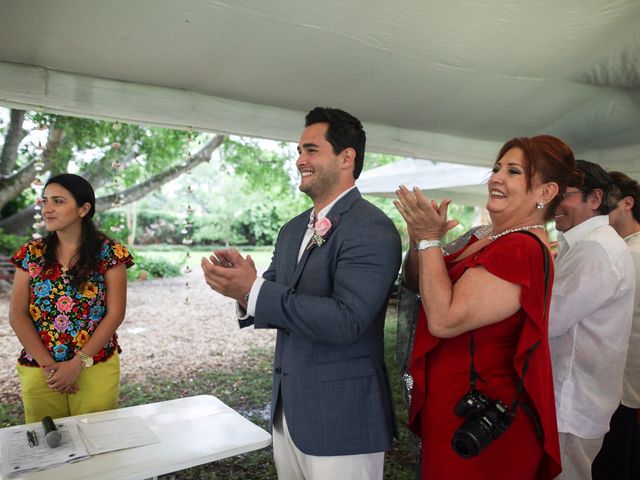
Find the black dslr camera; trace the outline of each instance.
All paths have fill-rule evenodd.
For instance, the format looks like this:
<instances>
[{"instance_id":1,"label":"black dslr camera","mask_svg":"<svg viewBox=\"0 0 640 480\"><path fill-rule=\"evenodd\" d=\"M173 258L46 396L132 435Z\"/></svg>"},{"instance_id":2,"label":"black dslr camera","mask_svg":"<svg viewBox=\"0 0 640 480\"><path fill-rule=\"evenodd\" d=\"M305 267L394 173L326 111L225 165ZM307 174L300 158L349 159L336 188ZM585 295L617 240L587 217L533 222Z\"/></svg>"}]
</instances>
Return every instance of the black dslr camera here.
<instances>
[{"instance_id":1,"label":"black dslr camera","mask_svg":"<svg viewBox=\"0 0 640 480\"><path fill-rule=\"evenodd\" d=\"M472 389L460 399L455 408L456 415L467 418L453 435L452 448L457 454L464 458L469 458L475 456L501 435L510 425L513 417L508 408L500 400L494 401L478 390Z\"/></svg>"}]
</instances>

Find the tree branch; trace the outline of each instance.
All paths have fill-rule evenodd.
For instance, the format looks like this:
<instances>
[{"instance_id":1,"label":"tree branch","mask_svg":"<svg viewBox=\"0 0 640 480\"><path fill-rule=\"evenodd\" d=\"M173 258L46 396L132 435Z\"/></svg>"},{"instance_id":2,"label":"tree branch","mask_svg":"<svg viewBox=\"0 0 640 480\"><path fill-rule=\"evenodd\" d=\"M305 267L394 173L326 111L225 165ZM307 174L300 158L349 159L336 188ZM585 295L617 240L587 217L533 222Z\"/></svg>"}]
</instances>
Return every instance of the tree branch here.
<instances>
[{"instance_id":1,"label":"tree branch","mask_svg":"<svg viewBox=\"0 0 640 480\"><path fill-rule=\"evenodd\" d=\"M13 174L7 177L0 177L0 209L4 207L7 203L19 195L22 191L28 187L35 178L37 173L35 166L37 159L34 159ZM44 163L44 171L51 165L55 153L58 149L64 137L64 130L56 128L50 128L45 149L42 153L40 160Z\"/></svg>"},{"instance_id":2,"label":"tree branch","mask_svg":"<svg viewBox=\"0 0 640 480\"><path fill-rule=\"evenodd\" d=\"M14 169L18 153L18 147L28 132L22 128L25 116L25 110L12 109L10 113L10 122L5 136L4 143L0 157L0 176L4 177L9 175Z\"/></svg>"},{"instance_id":3,"label":"tree branch","mask_svg":"<svg viewBox=\"0 0 640 480\"><path fill-rule=\"evenodd\" d=\"M221 135L216 135L209 140L200 150L180 164L170 168L154 176L148 180L116 194L107 195L96 199L96 207L97 211L104 211L112 208L113 203L118 195L124 198L120 204L126 204L138 200L159 187L163 184L177 177L189 169L205 161L209 160L213 152L224 142L225 136ZM29 226L33 221L33 216L35 212L34 206L30 206L7 218L0 220L0 228L7 233L22 234L28 231Z\"/></svg>"},{"instance_id":4,"label":"tree branch","mask_svg":"<svg viewBox=\"0 0 640 480\"><path fill-rule=\"evenodd\" d=\"M139 184L120 192L98 198L96 201L96 211L104 211L110 209L119 196L121 205L127 204L139 200L165 183L176 178L189 169L194 167L203 162L209 160L213 152L223 143L225 136L221 135L216 135L209 140L198 152L188 158L183 162L160 173Z\"/></svg>"}]
</instances>

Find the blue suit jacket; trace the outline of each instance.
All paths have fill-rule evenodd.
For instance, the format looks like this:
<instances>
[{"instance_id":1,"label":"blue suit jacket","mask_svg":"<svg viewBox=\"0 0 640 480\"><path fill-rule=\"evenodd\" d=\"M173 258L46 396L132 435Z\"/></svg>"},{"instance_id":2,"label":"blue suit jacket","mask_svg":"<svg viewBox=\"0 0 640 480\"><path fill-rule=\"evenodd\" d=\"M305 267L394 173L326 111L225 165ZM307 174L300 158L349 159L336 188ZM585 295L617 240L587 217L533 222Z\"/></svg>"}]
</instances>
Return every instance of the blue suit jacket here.
<instances>
[{"instance_id":1,"label":"blue suit jacket","mask_svg":"<svg viewBox=\"0 0 640 480\"><path fill-rule=\"evenodd\" d=\"M390 449L396 425L390 386L384 362L383 329L389 294L399 270L401 258L401 240L391 220L376 207L362 198L358 190L354 188L336 203L327 216L333 225L325 243L305 252L298 263L297 256L308 222L310 211L303 212L282 227L277 240L271 264L263 276L266 280L259 293L253 321L255 328L278 328L274 361L271 418L272 422L278 402L282 402L289 430L296 446L305 453L320 456L371 453Z\"/></svg>"}]
</instances>

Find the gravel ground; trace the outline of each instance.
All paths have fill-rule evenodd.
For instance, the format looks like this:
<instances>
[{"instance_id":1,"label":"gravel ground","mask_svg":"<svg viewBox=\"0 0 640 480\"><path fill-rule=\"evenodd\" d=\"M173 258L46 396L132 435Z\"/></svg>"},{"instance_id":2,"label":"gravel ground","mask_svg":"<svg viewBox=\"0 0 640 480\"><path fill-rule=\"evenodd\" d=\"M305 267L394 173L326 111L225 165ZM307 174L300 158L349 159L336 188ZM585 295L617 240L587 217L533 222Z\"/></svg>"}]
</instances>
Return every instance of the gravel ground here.
<instances>
[{"instance_id":1,"label":"gravel ground","mask_svg":"<svg viewBox=\"0 0 640 480\"><path fill-rule=\"evenodd\" d=\"M122 382L143 380L144 375L152 371L159 372L178 378L186 373L204 369L214 369L229 370L241 363L246 352L253 348L271 348L275 342L275 332L266 330L255 331L251 328L239 330L235 317L234 302L215 293L205 284L202 274L198 269L189 274L176 278L133 282L129 284L126 318L118 331L123 352L121 356ZM15 364L21 347L8 322L9 296L4 294L0 298L0 403L19 400L19 383L15 369Z\"/></svg>"}]
</instances>

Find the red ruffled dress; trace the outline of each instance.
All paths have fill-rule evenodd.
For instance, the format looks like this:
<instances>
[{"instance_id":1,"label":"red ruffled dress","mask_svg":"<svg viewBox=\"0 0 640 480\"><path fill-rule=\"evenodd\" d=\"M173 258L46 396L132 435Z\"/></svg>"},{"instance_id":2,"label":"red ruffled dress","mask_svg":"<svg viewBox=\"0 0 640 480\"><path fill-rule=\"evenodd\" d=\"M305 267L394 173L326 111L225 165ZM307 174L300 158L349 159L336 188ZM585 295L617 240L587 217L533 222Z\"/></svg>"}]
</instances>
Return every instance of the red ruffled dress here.
<instances>
[{"instance_id":1,"label":"red ruffled dress","mask_svg":"<svg viewBox=\"0 0 640 480\"><path fill-rule=\"evenodd\" d=\"M494 275L521 286L521 310L500 322L474 330L475 353L474 358L475 368L485 382L479 381L475 387L494 400L500 400L510 408L528 351L538 340L541 344L532 352L524 382L525 392L521 398L535 414L542 429L542 437L537 436L535 422L520 408L508 429L476 456L466 459L455 453L451 445L452 436L465 420L455 414L454 408L470 388L470 331L448 340L436 338L428 332L424 310L420 311L409 370L414 380L408 426L422 439L422 480L470 479L504 480L551 479L561 472L559 447L548 336L548 315L544 314L544 272L543 253L539 242L527 234L513 233L495 240L474 254L456 262L457 257L475 242L475 238L463 249L445 259L451 280L454 284L467 269L481 266ZM553 269L551 263L549 291L552 287Z\"/></svg>"}]
</instances>

